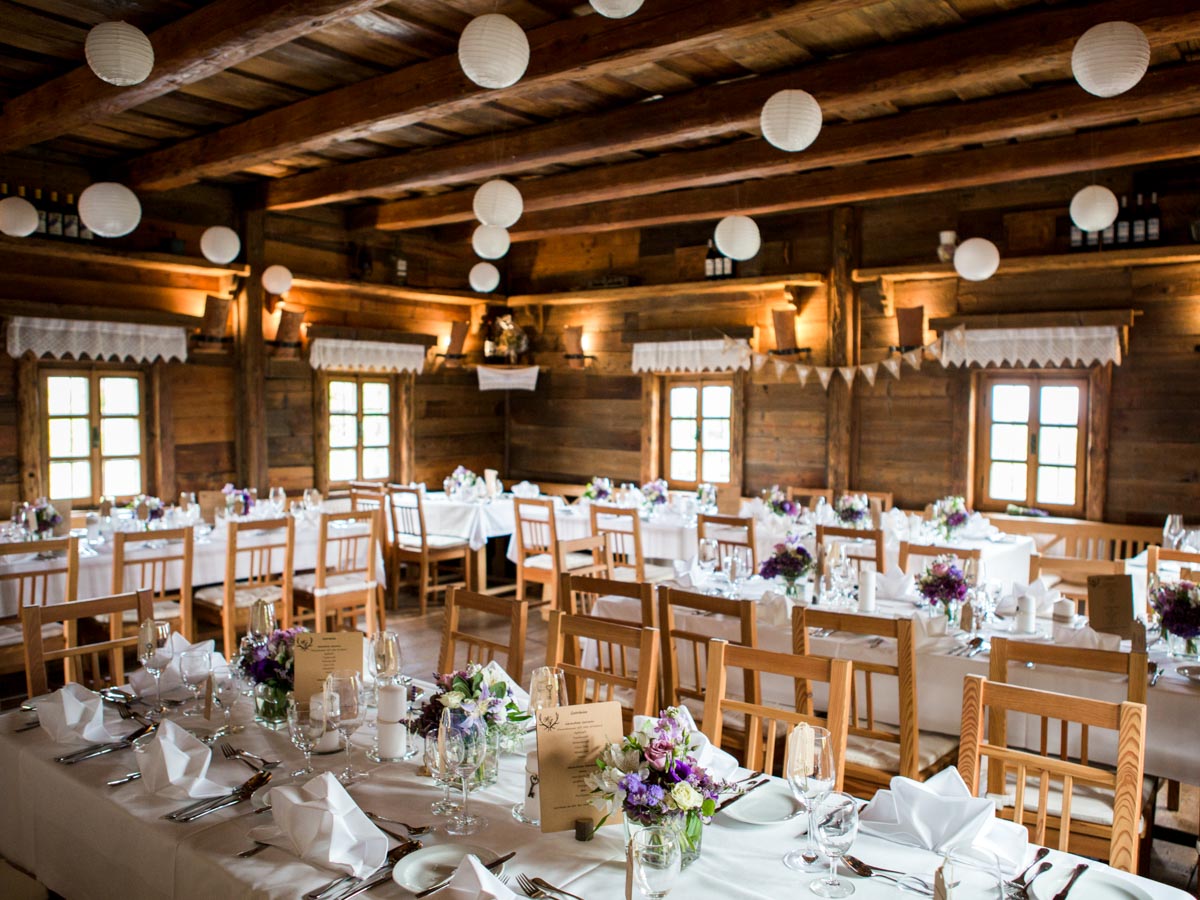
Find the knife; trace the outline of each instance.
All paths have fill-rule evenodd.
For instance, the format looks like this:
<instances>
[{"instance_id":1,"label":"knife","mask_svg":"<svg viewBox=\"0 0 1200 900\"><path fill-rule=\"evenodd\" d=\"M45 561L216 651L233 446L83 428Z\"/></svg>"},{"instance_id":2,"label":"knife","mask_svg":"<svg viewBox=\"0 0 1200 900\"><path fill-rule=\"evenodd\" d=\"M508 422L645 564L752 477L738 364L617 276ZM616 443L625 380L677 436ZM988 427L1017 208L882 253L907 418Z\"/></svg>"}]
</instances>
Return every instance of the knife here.
<instances>
[{"instance_id":1,"label":"knife","mask_svg":"<svg viewBox=\"0 0 1200 900\"><path fill-rule=\"evenodd\" d=\"M130 747L135 740L151 732L157 727L153 723L138 729L126 738L118 741L92 745L74 753L54 758L55 761L63 764L70 765L105 754Z\"/></svg>"},{"instance_id":2,"label":"knife","mask_svg":"<svg viewBox=\"0 0 1200 900\"><path fill-rule=\"evenodd\" d=\"M373 880L382 876L383 880L390 877L395 864L403 857L419 849L424 845L418 840L406 839L388 852L384 865L364 879L347 876L329 883L322 888L305 894L305 900L342 900L348 893L361 887L369 881L375 884L382 883Z\"/></svg>"},{"instance_id":3,"label":"knife","mask_svg":"<svg viewBox=\"0 0 1200 900\"><path fill-rule=\"evenodd\" d=\"M443 889L448 886L454 875L436 884L417 893L415 896L418 900ZM502 856L483 866L489 871L493 871L515 856L515 852L511 852ZM344 900L354 894L345 894L335 900Z\"/></svg>"},{"instance_id":4,"label":"knife","mask_svg":"<svg viewBox=\"0 0 1200 900\"><path fill-rule=\"evenodd\" d=\"M1089 864L1081 863L1076 866L1064 887L1058 893L1054 895L1053 900L1065 900L1076 881L1089 867Z\"/></svg>"},{"instance_id":5,"label":"knife","mask_svg":"<svg viewBox=\"0 0 1200 900\"><path fill-rule=\"evenodd\" d=\"M214 798L206 798L162 816L162 818L173 821L189 821L198 814L202 814L214 810L219 804L232 805L229 801L237 802L241 799L245 799L270 779L270 773L257 773L242 785L235 789L230 793ZM245 796L241 795L248 791Z\"/></svg>"},{"instance_id":6,"label":"knife","mask_svg":"<svg viewBox=\"0 0 1200 900\"><path fill-rule=\"evenodd\" d=\"M731 805L746 796L746 795L769 782L771 778L765 778L751 785L741 792L730 798L722 802L716 809L714 813L723 811Z\"/></svg>"},{"instance_id":7,"label":"knife","mask_svg":"<svg viewBox=\"0 0 1200 900\"><path fill-rule=\"evenodd\" d=\"M111 781L107 782L107 786L118 786L141 778L143 774L139 771L136 771Z\"/></svg>"}]
</instances>

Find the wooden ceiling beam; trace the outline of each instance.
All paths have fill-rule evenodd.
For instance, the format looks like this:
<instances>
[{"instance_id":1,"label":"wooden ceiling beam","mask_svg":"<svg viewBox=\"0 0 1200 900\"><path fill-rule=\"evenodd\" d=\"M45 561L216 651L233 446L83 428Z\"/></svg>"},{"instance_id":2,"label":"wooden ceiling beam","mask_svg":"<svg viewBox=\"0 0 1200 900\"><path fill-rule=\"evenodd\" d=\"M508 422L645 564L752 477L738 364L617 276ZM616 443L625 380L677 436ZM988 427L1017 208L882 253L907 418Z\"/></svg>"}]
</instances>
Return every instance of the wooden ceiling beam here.
<instances>
[{"instance_id":1,"label":"wooden ceiling beam","mask_svg":"<svg viewBox=\"0 0 1200 900\"><path fill-rule=\"evenodd\" d=\"M500 92L478 87L463 74L455 53L318 95L136 159L129 165L128 180L143 190L167 190L207 177L225 176L284 156L310 151L419 123L428 116L461 114L499 100L535 96L556 85L597 77L611 71L659 61L665 56L695 52L726 42L861 8L861 0L731 0L698 4L691 0L662 0L629 19L611 20L592 15L551 23L528 33L531 55L528 71L517 84Z\"/></svg>"},{"instance_id":2,"label":"wooden ceiling beam","mask_svg":"<svg viewBox=\"0 0 1200 900\"><path fill-rule=\"evenodd\" d=\"M1131 11L1126 0L1113 0L1083 8L1043 9L971 25L949 32L853 54L775 74L704 87L656 101L440 147L329 167L274 181L268 187L267 205L277 210L470 182L551 165L588 162L601 146L606 154L635 151L757 129L761 104L778 89L802 87L817 95L827 118L858 117L863 110L885 104L919 84L929 95L953 93L983 83L1057 70L1068 76L1071 50L1083 28L1115 17L1137 21L1155 47L1200 38L1200 22L1189 0L1150 0Z\"/></svg>"},{"instance_id":3,"label":"wooden ceiling beam","mask_svg":"<svg viewBox=\"0 0 1200 900\"><path fill-rule=\"evenodd\" d=\"M85 65L5 102L0 117L0 152L8 152L78 130L91 123L126 110L227 69L333 23L386 4L389 0L290 0L280 3L247 3L243 0L216 0L149 35L155 54L154 67L148 79L137 85L121 88L102 81Z\"/></svg>"}]
</instances>

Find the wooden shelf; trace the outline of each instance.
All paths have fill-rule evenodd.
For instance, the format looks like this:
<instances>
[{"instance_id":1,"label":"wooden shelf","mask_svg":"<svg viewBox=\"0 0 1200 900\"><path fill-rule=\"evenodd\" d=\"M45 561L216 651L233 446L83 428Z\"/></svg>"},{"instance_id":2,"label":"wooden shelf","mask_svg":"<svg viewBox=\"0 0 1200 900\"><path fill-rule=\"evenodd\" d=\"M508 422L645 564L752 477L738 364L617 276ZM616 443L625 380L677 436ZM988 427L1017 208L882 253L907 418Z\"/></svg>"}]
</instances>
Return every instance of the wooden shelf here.
<instances>
[{"instance_id":1,"label":"wooden shelf","mask_svg":"<svg viewBox=\"0 0 1200 900\"><path fill-rule=\"evenodd\" d=\"M1168 265L1200 262L1200 244L1175 247L1146 247L1024 257L1002 258L996 275L1027 274L1043 272L1087 270ZM853 280L862 283L884 279L892 282L938 280L958 278L952 264L932 264L928 265L896 266L855 269L852 273Z\"/></svg>"},{"instance_id":2,"label":"wooden shelf","mask_svg":"<svg viewBox=\"0 0 1200 900\"><path fill-rule=\"evenodd\" d=\"M7 298L0 292L2 314L44 318L115 322L182 327L190 331L199 327L203 321L202 317L195 317L154 308L61 304Z\"/></svg>"},{"instance_id":3,"label":"wooden shelf","mask_svg":"<svg viewBox=\"0 0 1200 900\"><path fill-rule=\"evenodd\" d=\"M819 286L825 283L824 275L809 272L791 274L646 285L578 291L543 293L511 296L507 300L508 306L551 305L569 305L660 298L674 294L715 294L754 290L783 289L790 286Z\"/></svg>"},{"instance_id":4,"label":"wooden shelf","mask_svg":"<svg viewBox=\"0 0 1200 900\"><path fill-rule=\"evenodd\" d=\"M318 323L311 323L308 328L307 336L309 340L322 338L420 345L427 347L434 346L438 340L436 335L423 334L376 328L364 329Z\"/></svg>"},{"instance_id":5,"label":"wooden shelf","mask_svg":"<svg viewBox=\"0 0 1200 900\"><path fill-rule=\"evenodd\" d=\"M939 332L945 332L961 325L970 330L991 329L1066 327L1107 326L1131 327L1140 311L1129 308L982 314L970 314L929 319L929 328Z\"/></svg>"},{"instance_id":6,"label":"wooden shelf","mask_svg":"<svg viewBox=\"0 0 1200 900\"><path fill-rule=\"evenodd\" d=\"M209 276L218 278L228 276L246 276L249 272L248 266L235 264L223 265L211 263L205 259L179 256L170 254L109 249L100 245L36 238L13 238L0 235L0 251L21 255L45 257L130 268L181 274Z\"/></svg>"},{"instance_id":7,"label":"wooden shelf","mask_svg":"<svg viewBox=\"0 0 1200 900\"><path fill-rule=\"evenodd\" d=\"M500 295L450 291L374 283L296 274L293 279L293 288L327 291L350 291L358 294L388 299L470 306L487 303L504 303L504 298Z\"/></svg>"}]
</instances>

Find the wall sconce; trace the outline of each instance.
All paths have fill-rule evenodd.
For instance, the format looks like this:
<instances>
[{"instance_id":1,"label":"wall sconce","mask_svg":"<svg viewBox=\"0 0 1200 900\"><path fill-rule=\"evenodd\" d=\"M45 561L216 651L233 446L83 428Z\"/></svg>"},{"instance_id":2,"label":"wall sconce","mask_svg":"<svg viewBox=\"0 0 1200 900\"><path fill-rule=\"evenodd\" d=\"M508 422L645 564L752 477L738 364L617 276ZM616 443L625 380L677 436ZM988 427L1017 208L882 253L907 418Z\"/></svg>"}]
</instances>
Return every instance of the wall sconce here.
<instances>
[{"instance_id":1,"label":"wall sconce","mask_svg":"<svg viewBox=\"0 0 1200 900\"><path fill-rule=\"evenodd\" d=\"M904 353L924 346L925 320L925 314L923 306L896 309L898 345L889 347L889 351Z\"/></svg>"},{"instance_id":2,"label":"wall sconce","mask_svg":"<svg viewBox=\"0 0 1200 900\"><path fill-rule=\"evenodd\" d=\"M445 368L461 368L466 355L463 350L470 326L470 322L453 322L451 326L451 332L444 352L435 354L435 358L441 358Z\"/></svg>"},{"instance_id":3,"label":"wall sconce","mask_svg":"<svg viewBox=\"0 0 1200 900\"><path fill-rule=\"evenodd\" d=\"M797 346L795 323L797 312L794 308L772 310L772 315L776 347L768 351L771 356L786 357L804 355L811 358L811 348Z\"/></svg>"},{"instance_id":4,"label":"wall sconce","mask_svg":"<svg viewBox=\"0 0 1200 900\"><path fill-rule=\"evenodd\" d=\"M226 336L232 298L209 295L206 298L203 317L195 337L198 347L211 347L215 349L230 342L230 338Z\"/></svg>"},{"instance_id":5,"label":"wall sconce","mask_svg":"<svg viewBox=\"0 0 1200 900\"><path fill-rule=\"evenodd\" d=\"M585 354L583 348L583 326L566 326L564 330L564 343L566 350L564 357L567 361L569 367L573 369L585 369L589 360L596 360L595 356Z\"/></svg>"},{"instance_id":6,"label":"wall sconce","mask_svg":"<svg viewBox=\"0 0 1200 900\"><path fill-rule=\"evenodd\" d=\"M280 318L275 337L271 344L278 356L294 357L299 355L301 345L300 334L306 313L304 309L295 306L287 307L280 302L281 309Z\"/></svg>"}]
</instances>

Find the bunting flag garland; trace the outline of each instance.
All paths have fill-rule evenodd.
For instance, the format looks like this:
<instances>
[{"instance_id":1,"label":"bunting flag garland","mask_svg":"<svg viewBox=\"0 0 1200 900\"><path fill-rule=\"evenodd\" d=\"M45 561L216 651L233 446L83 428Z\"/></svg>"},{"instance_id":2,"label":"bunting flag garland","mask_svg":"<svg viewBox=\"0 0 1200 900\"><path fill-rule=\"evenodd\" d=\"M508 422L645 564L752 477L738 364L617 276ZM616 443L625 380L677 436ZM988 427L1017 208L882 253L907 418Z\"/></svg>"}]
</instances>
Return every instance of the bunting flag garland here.
<instances>
[{"instance_id":1,"label":"bunting flag garland","mask_svg":"<svg viewBox=\"0 0 1200 900\"><path fill-rule=\"evenodd\" d=\"M903 361L916 370L920 370L923 357L924 347L906 352L902 355Z\"/></svg>"},{"instance_id":2,"label":"bunting flag garland","mask_svg":"<svg viewBox=\"0 0 1200 900\"><path fill-rule=\"evenodd\" d=\"M889 357L880 363L897 381L900 377L900 371L902 362L900 358L896 357Z\"/></svg>"},{"instance_id":3,"label":"bunting flag garland","mask_svg":"<svg viewBox=\"0 0 1200 900\"><path fill-rule=\"evenodd\" d=\"M834 369L830 367L819 367L814 367L822 386L822 388L827 390L834 371Z\"/></svg>"},{"instance_id":4,"label":"bunting flag garland","mask_svg":"<svg viewBox=\"0 0 1200 900\"><path fill-rule=\"evenodd\" d=\"M933 359L937 360L941 358L941 343L936 341L923 348Z\"/></svg>"},{"instance_id":5,"label":"bunting flag garland","mask_svg":"<svg viewBox=\"0 0 1200 900\"><path fill-rule=\"evenodd\" d=\"M856 366L842 366L837 369L844 379L848 386L852 386L856 372Z\"/></svg>"},{"instance_id":6,"label":"bunting flag garland","mask_svg":"<svg viewBox=\"0 0 1200 900\"><path fill-rule=\"evenodd\" d=\"M786 360L780 359L776 359L774 362L774 367L777 379L782 380L787 371L790 366Z\"/></svg>"},{"instance_id":7,"label":"bunting flag garland","mask_svg":"<svg viewBox=\"0 0 1200 900\"><path fill-rule=\"evenodd\" d=\"M795 368L798 376L799 382L802 387L806 386L807 381L812 371L812 367L807 365L797 365Z\"/></svg>"},{"instance_id":8,"label":"bunting flag garland","mask_svg":"<svg viewBox=\"0 0 1200 900\"><path fill-rule=\"evenodd\" d=\"M878 363L859 365L859 370L870 386L874 386L878 370Z\"/></svg>"},{"instance_id":9,"label":"bunting flag garland","mask_svg":"<svg viewBox=\"0 0 1200 900\"><path fill-rule=\"evenodd\" d=\"M761 371L765 365L770 355L763 353L754 353L752 356L752 364L754 371Z\"/></svg>"}]
</instances>

